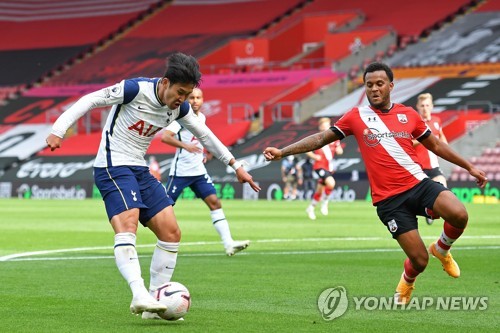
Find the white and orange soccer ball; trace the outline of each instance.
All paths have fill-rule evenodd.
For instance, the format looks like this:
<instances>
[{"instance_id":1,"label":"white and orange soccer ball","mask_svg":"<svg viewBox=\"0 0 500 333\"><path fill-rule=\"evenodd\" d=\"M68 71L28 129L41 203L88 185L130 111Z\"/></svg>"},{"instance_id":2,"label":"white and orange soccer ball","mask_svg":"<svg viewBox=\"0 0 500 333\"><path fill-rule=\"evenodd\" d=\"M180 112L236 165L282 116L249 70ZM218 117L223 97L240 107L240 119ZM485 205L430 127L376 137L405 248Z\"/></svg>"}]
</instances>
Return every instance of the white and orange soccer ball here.
<instances>
[{"instance_id":1,"label":"white and orange soccer ball","mask_svg":"<svg viewBox=\"0 0 500 333\"><path fill-rule=\"evenodd\" d=\"M191 298L189 290L182 284L178 282L169 282L157 289L155 293L155 298L161 303L167 306L167 310L162 313L157 314L162 318L168 320L177 320L185 316L189 309L191 305Z\"/></svg>"}]
</instances>

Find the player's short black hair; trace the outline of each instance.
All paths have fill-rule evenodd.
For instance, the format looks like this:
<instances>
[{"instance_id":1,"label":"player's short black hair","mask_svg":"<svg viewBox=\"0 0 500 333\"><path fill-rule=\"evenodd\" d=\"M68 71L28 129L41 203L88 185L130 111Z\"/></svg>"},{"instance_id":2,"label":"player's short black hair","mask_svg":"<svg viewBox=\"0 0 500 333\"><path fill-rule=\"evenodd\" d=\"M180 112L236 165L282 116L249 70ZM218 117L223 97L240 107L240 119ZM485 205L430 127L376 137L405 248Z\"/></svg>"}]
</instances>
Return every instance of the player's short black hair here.
<instances>
[{"instance_id":1,"label":"player's short black hair","mask_svg":"<svg viewBox=\"0 0 500 333\"><path fill-rule=\"evenodd\" d=\"M199 65L197 60L192 56L178 52L170 55L167 59L167 68L164 77L168 78L171 84L181 83L184 84L192 84L196 87L198 86L201 80L201 73L199 69Z\"/></svg>"},{"instance_id":2,"label":"player's short black hair","mask_svg":"<svg viewBox=\"0 0 500 333\"><path fill-rule=\"evenodd\" d=\"M363 75L363 82L365 82L366 74L369 73L382 70L385 71L390 82L393 82L394 76L392 71L390 67L387 65L383 63L378 62L374 62L370 64L366 67L366 68Z\"/></svg>"}]
</instances>

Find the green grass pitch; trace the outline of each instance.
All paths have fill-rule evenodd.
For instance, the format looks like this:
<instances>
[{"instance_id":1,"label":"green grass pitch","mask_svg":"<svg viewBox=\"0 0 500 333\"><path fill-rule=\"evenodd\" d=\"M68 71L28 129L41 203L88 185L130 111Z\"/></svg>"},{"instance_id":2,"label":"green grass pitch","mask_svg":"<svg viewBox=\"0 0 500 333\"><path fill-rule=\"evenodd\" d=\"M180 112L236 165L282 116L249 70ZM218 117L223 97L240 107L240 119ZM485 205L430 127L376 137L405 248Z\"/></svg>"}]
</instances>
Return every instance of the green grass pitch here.
<instances>
[{"instance_id":1,"label":"green grass pitch","mask_svg":"<svg viewBox=\"0 0 500 333\"><path fill-rule=\"evenodd\" d=\"M325 288L344 286L349 297L392 297L401 273L404 255L377 217L374 207L363 201L351 203L331 203L329 216L322 216L319 212L317 221L308 220L305 213L306 201L279 202L263 201L224 201L223 206L235 239L250 239L252 243L247 250L231 258L225 256L217 234L211 223L208 210L200 200L178 202L175 209L182 231L182 241L174 278L188 287L192 296L192 307L184 322L146 321L129 313L130 291L116 268L113 258L113 232L107 221L101 200L71 201L0 200L0 331L5 332L313 332L433 332L438 330L453 332L494 332L500 327L500 205L467 205L470 218L468 229L453 248L454 256L463 271L459 280L448 277L436 259L432 258L426 270L417 280L413 297L488 297L488 307L484 310L438 310L433 307L422 310L380 310L356 309L352 301L343 316L330 321L323 320L317 306L317 298ZM138 233L138 248L145 281L149 281L149 265L155 239L150 231L141 227ZM435 240L442 232L442 220L429 227L422 218L419 231L427 244Z\"/></svg>"}]
</instances>

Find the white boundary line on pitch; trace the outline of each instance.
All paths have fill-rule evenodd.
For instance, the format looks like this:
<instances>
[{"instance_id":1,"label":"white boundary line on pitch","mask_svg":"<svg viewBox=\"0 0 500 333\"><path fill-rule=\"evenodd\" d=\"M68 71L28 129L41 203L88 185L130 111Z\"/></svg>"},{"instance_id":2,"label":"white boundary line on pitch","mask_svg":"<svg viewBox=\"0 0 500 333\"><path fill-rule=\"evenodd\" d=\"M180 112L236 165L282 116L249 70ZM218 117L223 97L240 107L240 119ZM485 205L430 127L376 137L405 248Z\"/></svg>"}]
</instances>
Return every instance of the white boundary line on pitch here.
<instances>
[{"instance_id":1,"label":"white boundary line on pitch","mask_svg":"<svg viewBox=\"0 0 500 333\"><path fill-rule=\"evenodd\" d=\"M290 242L315 242L338 241L367 241L390 240L392 238L384 237L332 237L330 238L313 238L291 239L273 239L253 240L250 242L259 243L267 243ZM101 250L110 250L114 248L111 246L102 246L100 247L86 247L49 250L25 252L12 254L0 257L0 261L11 261L18 258L59 253L78 252ZM460 237L460 239L499 239L500 235L483 235L471 236L465 235ZM184 246L215 245L219 245L221 243L217 241L213 241L209 242L190 242L180 243ZM147 245L137 245L138 248L150 247L154 247L156 244L151 244ZM435 239L435 236L423 236L422 239Z\"/></svg>"},{"instance_id":2,"label":"white boundary line on pitch","mask_svg":"<svg viewBox=\"0 0 500 333\"><path fill-rule=\"evenodd\" d=\"M281 251L259 252L246 252L238 254L238 256L247 255L298 255L321 254L330 254L353 253L391 252L399 252L402 250L398 248L389 249L383 248L381 249L349 249L327 250L297 251ZM76 260L85 260L114 259L114 256L84 256L82 257L52 257L24 258L15 258L8 261L53 261ZM496 250L500 249L500 246L467 246L463 247L455 246L453 250ZM220 256L224 256L219 252L217 253L182 254L178 256L185 257L199 257ZM138 256L142 258L147 256Z\"/></svg>"}]
</instances>

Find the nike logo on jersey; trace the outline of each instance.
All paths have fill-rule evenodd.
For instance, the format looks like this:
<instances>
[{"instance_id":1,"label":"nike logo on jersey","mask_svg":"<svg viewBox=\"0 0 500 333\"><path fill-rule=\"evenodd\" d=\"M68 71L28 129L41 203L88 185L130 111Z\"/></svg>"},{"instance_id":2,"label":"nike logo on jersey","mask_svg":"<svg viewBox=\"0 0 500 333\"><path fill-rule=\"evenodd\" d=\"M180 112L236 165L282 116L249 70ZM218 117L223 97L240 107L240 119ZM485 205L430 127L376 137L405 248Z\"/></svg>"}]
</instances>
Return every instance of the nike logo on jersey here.
<instances>
[{"instance_id":1,"label":"nike logo on jersey","mask_svg":"<svg viewBox=\"0 0 500 333\"><path fill-rule=\"evenodd\" d=\"M133 197L133 201L137 201L136 194L137 193L131 190L131 193Z\"/></svg>"},{"instance_id":2,"label":"nike logo on jersey","mask_svg":"<svg viewBox=\"0 0 500 333\"><path fill-rule=\"evenodd\" d=\"M147 108L141 105L139 105L138 108L140 110L147 110Z\"/></svg>"}]
</instances>

